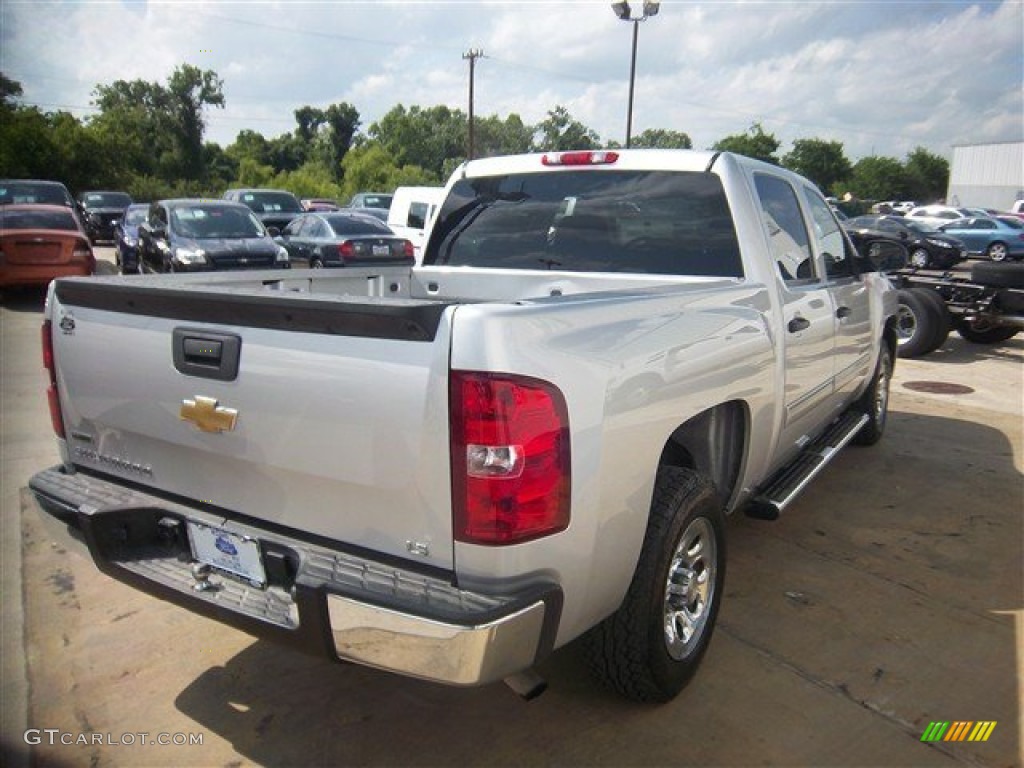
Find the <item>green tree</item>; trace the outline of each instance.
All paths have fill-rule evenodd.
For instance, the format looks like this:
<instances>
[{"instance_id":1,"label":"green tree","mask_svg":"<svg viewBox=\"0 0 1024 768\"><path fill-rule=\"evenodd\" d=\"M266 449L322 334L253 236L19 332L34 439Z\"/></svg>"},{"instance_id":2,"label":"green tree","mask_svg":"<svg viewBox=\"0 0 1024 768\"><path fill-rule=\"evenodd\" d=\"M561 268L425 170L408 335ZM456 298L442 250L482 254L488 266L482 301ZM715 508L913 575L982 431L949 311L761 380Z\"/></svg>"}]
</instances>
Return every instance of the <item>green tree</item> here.
<instances>
[{"instance_id":1,"label":"green tree","mask_svg":"<svg viewBox=\"0 0 1024 768\"><path fill-rule=\"evenodd\" d=\"M539 151L562 151L595 149L599 147L600 140L597 133L580 122L574 119L564 106L559 105L549 111L547 118L536 126L539 137L536 142L535 149Z\"/></svg>"},{"instance_id":2,"label":"green tree","mask_svg":"<svg viewBox=\"0 0 1024 768\"><path fill-rule=\"evenodd\" d=\"M942 199L947 195L950 173L949 162L942 157L929 152L924 148L919 146L908 154L905 164L908 186L908 198L916 200L926 202Z\"/></svg>"},{"instance_id":3,"label":"green tree","mask_svg":"<svg viewBox=\"0 0 1024 768\"><path fill-rule=\"evenodd\" d=\"M636 148L686 149L692 149L692 139L684 132L662 129L646 129L635 137L631 137L630 146Z\"/></svg>"},{"instance_id":4,"label":"green tree","mask_svg":"<svg viewBox=\"0 0 1024 768\"><path fill-rule=\"evenodd\" d=\"M438 183L438 176L421 167L414 165L397 166L392 154L377 141L367 141L349 151L343 160L344 180L342 195L345 199L360 191L390 191L399 186L434 185Z\"/></svg>"},{"instance_id":5,"label":"green tree","mask_svg":"<svg viewBox=\"0 0 1024 768\"><path fill-rule=\"evenodd\" d=\"M23 93L22 85L18 82L9 78L0 71L0 109L13 110L17 105L17 100Z\"/></svg>"},{"instance_id":6,"label":"green tree","mask_svg":"<svg viewBox=\"0 0 1024 768\"><path fill-rule=\"evenodd\" d=\"M418 166L439 178L448 158L466 158L467 116L460 110L452 110L445 106L437 106L425 109L415 105L407 109L400 103L370 127L368 132L369 138L376 140L385 151L391 155L396 166Z\"/></svg>"},{"instance_id":7,"label":"green tree","mask_svg":"<svg viewBox=\"0 0 1024 768\"><path fill-rule=\"evenodd\" d=\"M101 113L92 121L106 144L112 145L135 172L154 175L169 181L176 179L200 180L203 174L203 136L205 129L203 110L208 106L224 106L223 83L214 72L186 64L175 69L165 86L141 80L127 81L119 80L109 85L98 85L94 91L94 103Z\"/></svg>"},{"instance_id":8,"label":"green tree","mask_svg":"<svg viewBox=\"0 0 1024 768\"><path fill-rule=\"evenodd\" d=\"M759 122L754 122L745 133L727 136L714 144L712 148L716 150L732 152L773 164L779 165L779 160L775 153L779 150L780 143L773 134L766 133Z\"/></svg>"},{"instance_id":9,"label":"green tree","mask_svg":"<svg viewBox=\"0 0 1024 768\"><path fill-rule=\"evenodd\" d=\"M320 153L335 182L341 182L343 178L343 160L351 148L355 136L360 124L360 116L358 110L350 104L343 102L331 105L324 111L324 118L327 128L325 139L324 150Z\"/></svg>"},{"instance_id":10,"label":"green tree","mask_svg":"<svg viewBox=\"0 0 1024 768\"><path fill-rule=\"evenodd\" d=\"M175 136L182 161L182 169L186 178L199 179L202 175L202 151L205 126L203 111L206 106L224 107L223 82L212 70L202 70L190 64L183 64L174 71L168 81L167 90L173 123L176 129Z\"/></svg>"},{"instance_id":11,"label":"green tree","mask_svg":"<svg viewBox=\"0 0 1024 768\"><path fill-rule=\"evenodd\" d=\"M475 118L475 153L477 157L486 157L525 153L530 151L533 141L534 127L524 124L519 115L512 113L504 121L496 115Z\"/></svg>"},{"instance_id":12,"label":"green tree","mask_svg":"<svg viewBox=\"0 0 1024 768\"><path fill-rule=\"evenodd\" d=\"M793 142L793 149L783 157L782 162L784 166L808 178L827 194L836 191L835 186L849 177L853 168L844 153L842 142L817 139L798 139Z\"/></svg>"},{"instance_id":13,"label":"green tree","mask_svg":"<svg viewBox=\"0 0 1024 768\"><path fill-rule=\"evenodd\" d=\"M907 199L909 186L906 170L898 159L882 156L871 156L863 158L854 164L849 184L851 192L858 198L870 200Z\"/></svg>"}]
</instances>

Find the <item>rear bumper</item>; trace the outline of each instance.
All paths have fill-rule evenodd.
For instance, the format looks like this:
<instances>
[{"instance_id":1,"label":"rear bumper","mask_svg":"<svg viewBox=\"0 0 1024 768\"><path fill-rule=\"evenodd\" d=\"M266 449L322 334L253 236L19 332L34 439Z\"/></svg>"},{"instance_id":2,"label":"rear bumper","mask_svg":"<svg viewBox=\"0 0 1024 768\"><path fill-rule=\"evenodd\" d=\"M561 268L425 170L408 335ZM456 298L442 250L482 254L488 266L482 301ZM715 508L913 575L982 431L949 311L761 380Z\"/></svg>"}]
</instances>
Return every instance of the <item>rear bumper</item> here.
<instances>
[{"instance_id":1,"label":"rear bumper","mask_svg":"<svg viewBox=\"0 0 1024 768\"><path fill-rule=\"evenodd\" d=\"M277 640L313 653L451 685L468 686L486 684L534 666L552 651L563 597L556 584L538 584L512 594L494 595L465 591L453 585L450 573L412 570L402 561L389 560L282 529L266 527L158 496L105 477L53 468L37 474L29 481L51 533L66 546L76 547L90 556L101 571L143 591L261 637ZM219 573L209 578L216 588L197 592L185 520L258 540L267 575L268 586L260 588Z\"/></svg>"}]
</instances>

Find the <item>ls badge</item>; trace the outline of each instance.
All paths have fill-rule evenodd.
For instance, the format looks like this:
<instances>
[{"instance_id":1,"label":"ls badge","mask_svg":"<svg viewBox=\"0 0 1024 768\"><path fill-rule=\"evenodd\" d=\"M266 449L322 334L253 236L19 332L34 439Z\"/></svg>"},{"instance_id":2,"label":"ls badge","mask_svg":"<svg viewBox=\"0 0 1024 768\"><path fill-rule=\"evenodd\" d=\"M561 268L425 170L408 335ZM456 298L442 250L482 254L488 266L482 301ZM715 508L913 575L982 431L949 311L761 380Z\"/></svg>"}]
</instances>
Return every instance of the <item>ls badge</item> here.
<instances>
[{"instance_id":1,"label":"ls badge","mask_svg":"<svg viewBox=\"0 0 1024 768\"><path fill-rule=\"evenodd\" d=\"M237 410L224 407L219 405L216 399L197 395L194 400L184 399L179 415L181 419L191 422L203 432L212 433L218 433L234 430L238 414Z\"/></svg>"}]
</instances>

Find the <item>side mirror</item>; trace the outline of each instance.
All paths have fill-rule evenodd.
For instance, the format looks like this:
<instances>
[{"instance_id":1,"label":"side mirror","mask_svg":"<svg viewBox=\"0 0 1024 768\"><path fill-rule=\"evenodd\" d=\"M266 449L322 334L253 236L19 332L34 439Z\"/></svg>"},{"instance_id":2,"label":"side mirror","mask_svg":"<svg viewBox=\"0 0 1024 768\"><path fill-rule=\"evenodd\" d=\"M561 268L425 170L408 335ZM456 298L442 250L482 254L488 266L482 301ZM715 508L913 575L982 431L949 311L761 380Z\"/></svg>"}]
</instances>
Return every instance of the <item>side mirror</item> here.
<instances>
[{"instance_id":1,"label":"side mirror","mask_svg":"<svg viewBox=\"0 0 1024 768\"><path fill-rule=\"evenodd\" d=\"M862 256L866 262L867 271L886 272L895 271L906 267L908 262L908 251L902 244L888 240L869 240L859 246Z\"/></svg>"}]
</instances>

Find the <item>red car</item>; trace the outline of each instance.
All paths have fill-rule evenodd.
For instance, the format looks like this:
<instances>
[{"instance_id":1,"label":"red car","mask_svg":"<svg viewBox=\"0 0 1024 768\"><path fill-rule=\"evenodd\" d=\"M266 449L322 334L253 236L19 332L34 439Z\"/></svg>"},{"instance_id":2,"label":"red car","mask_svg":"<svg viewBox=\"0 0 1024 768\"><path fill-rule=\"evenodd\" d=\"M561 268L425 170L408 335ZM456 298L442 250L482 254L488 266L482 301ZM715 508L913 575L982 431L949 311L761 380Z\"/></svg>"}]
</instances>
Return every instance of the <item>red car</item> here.
<instances>
[{"instance_id":1,"label":"red car","mask_svg":"<svg viewBox=\"0 0 1024 768\"><path fill-rule=\"evenodd\" d=\"M0 205L0 287L16 285L45 285L56 277L93 274L97 265L88 237L70 208L56 205L31 204Z\"/></svg>"}]
</instances>

